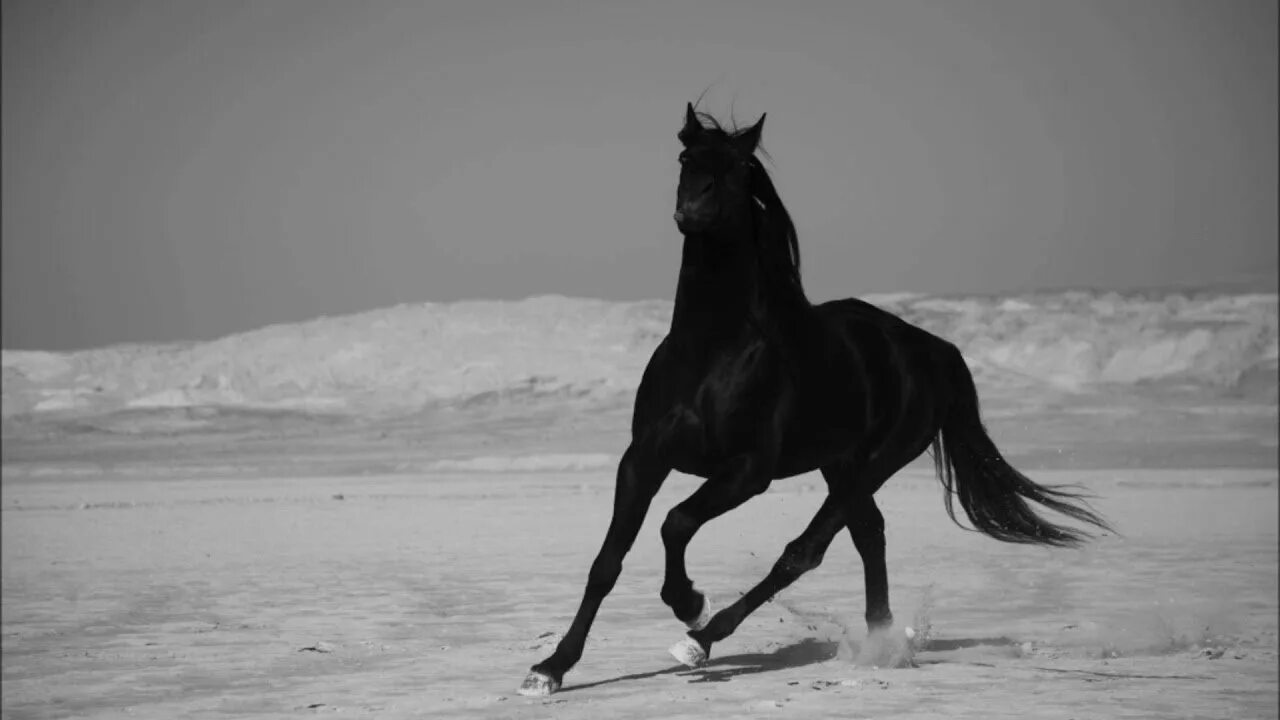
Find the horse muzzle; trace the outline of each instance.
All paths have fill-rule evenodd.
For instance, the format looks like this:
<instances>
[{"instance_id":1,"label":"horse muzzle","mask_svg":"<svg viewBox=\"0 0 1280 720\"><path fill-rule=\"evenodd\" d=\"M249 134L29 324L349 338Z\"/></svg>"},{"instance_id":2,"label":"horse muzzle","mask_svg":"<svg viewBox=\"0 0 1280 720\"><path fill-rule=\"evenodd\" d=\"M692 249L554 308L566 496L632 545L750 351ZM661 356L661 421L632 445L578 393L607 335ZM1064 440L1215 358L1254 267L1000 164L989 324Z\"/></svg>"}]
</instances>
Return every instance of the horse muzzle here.
<instances>
[{"instance_id":1,"label":"horse muzzle","mask_svg":"<svg viewBox=\"0 0 1280 720\"><path fill-rule=\"evenodd\" d=\"M678 228L685 233L703 230L710 224L714 214L705 207L690 203L678 207L674 213L673 218Z\"/></svg>"}]
</instances>

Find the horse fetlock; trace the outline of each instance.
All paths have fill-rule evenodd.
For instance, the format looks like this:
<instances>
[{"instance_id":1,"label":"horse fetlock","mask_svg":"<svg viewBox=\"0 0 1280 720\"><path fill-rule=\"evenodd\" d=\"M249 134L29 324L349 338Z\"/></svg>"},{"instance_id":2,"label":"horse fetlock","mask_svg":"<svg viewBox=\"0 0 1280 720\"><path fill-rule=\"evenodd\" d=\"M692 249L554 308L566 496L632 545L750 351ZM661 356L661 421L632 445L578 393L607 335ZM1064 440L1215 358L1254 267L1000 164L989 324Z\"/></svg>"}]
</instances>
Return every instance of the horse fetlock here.
<instances>
[{"instance_id":1,"label":"horse fetlock","mask_svg":"<svg viewBox=\"0 0 1280 720\"><path fill-rule=\"evenodd\" d=\"M893 624L894 619L891 613L887 608L882 610L868 610L865 617L868 629L871 632L882 631L890 628Z\"/></svg>"},{"instance_id":2,"label":"horse fetlock","mask_svg":"<svg viewBox=\"0 0 1280 720\"><path fill-rule=\"evenodd\" d=\"M691 605L691 600L697 593L693 588L692 582L688 580L679 580L667 579L660 590L660 599L667 605L678 611L682 608ZM692 608L688 608L691 613Z\"/></svg>"},{"instance_id":3,"label":"horse fetlock","mask_svg":"<svg viewBox=\"0 0 1280 720\"><path fill-rule=\"evenodd\" d=\"M686 621L697 615L701 607L705 604L702 594L694 589L691 582L664 584L659 597L674 613L679 620Z\"/></svg>"},{"instance_id":4,"label":"horse fetlock","mask_svg":"<svg viewBox=\"0 0 1280 720\"><path fill-rule=\"evenodd\" d=\"M678 616L686 625L691 631L702 630L710 623L712 616L710 603L706 596L700 593L696 593L700 603L700 607L696 614L691 617L687 615L683 617Z\"/></svg>"}]
</instances>

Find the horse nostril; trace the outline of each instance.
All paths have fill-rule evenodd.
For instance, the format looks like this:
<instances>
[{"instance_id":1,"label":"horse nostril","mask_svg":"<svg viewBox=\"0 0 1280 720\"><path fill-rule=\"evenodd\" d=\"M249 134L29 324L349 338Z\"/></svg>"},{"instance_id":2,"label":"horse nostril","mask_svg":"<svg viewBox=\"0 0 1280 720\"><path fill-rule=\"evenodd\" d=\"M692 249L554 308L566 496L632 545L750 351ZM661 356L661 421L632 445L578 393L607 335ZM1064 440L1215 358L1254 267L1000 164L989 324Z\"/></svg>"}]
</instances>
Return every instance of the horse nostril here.
<instances>
[{"instance_id":1,"label":"horse nostril","mask_svg":"<svg viewBox=\"0 0 1280 720\"><path fill-rule=\"evenodd\" d=\"M704 183L695 196L700 198L711 193L714 184L712 180L708 179Z\"/></svg>"}]
</instances>

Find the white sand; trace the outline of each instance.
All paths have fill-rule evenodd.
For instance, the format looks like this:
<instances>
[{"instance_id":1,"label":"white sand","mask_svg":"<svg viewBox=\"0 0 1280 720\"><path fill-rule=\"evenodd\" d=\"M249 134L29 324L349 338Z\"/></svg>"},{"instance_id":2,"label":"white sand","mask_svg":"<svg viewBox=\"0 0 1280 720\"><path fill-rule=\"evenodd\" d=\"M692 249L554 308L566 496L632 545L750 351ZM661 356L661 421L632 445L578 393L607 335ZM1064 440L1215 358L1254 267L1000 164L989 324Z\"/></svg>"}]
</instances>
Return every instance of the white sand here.
<instances>
[{"instance_id":1,"label":"white sand","mask_svg":"<svg viewBox=\"0 0 1280 720\"><path fill-rule=\"evenodd\" d=\"M513 693L529 665L543 658L575 609L587 568L608 523L612 473L402 475L355 477L194 477L191 472L145 477L9 473L3 491L3 716L15 718L295 717L313 712L351 717L855 717L859 718L1274 717L1277 706L1277 488L1275 471L1041 472L1040 480L1082 482L1104 496L1097 504L1123 531L1078 552L1007 546L949 524L935 480L915 471L894 479L879 495L888 524L891 595L897 619L931 634L913 669L876 669L854 665L862 635L862 569L848 538L838 537L823 565L755 614L696 671L676 667L665 651L683 630L658 598L663 560L657 530L663 512L695 487L695 479L674 475L660 495L616 589L603 607L582 661L550 700L529 700ZM703 530L690 549L690 575L715 601L726 602L757 580L821 501L813 478L794 478Z\"/></svg>"}]
</instances>

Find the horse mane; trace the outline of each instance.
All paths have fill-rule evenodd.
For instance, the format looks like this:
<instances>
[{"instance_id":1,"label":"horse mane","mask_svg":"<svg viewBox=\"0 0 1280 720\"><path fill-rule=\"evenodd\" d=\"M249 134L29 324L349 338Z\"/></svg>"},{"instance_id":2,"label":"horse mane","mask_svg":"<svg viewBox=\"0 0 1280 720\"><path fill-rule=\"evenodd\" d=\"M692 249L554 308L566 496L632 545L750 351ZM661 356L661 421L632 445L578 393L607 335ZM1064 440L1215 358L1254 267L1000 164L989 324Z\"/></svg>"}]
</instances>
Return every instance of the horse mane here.
<instances>
[{"instance_id":1,"label":"horse mane","mask_svg":"<svg viewBox=\"0 0 1280 720\"><path fill-rule=\"evenodd\" d=\"M797 234L794 224L762 162L753 155L748 161L750 172L750 191L753 201L752 212L754 216L754 239L756 243L762 276L775 295L806 308L809 304L801 280L801 260Z\"/></svg>"}]
</instances>

